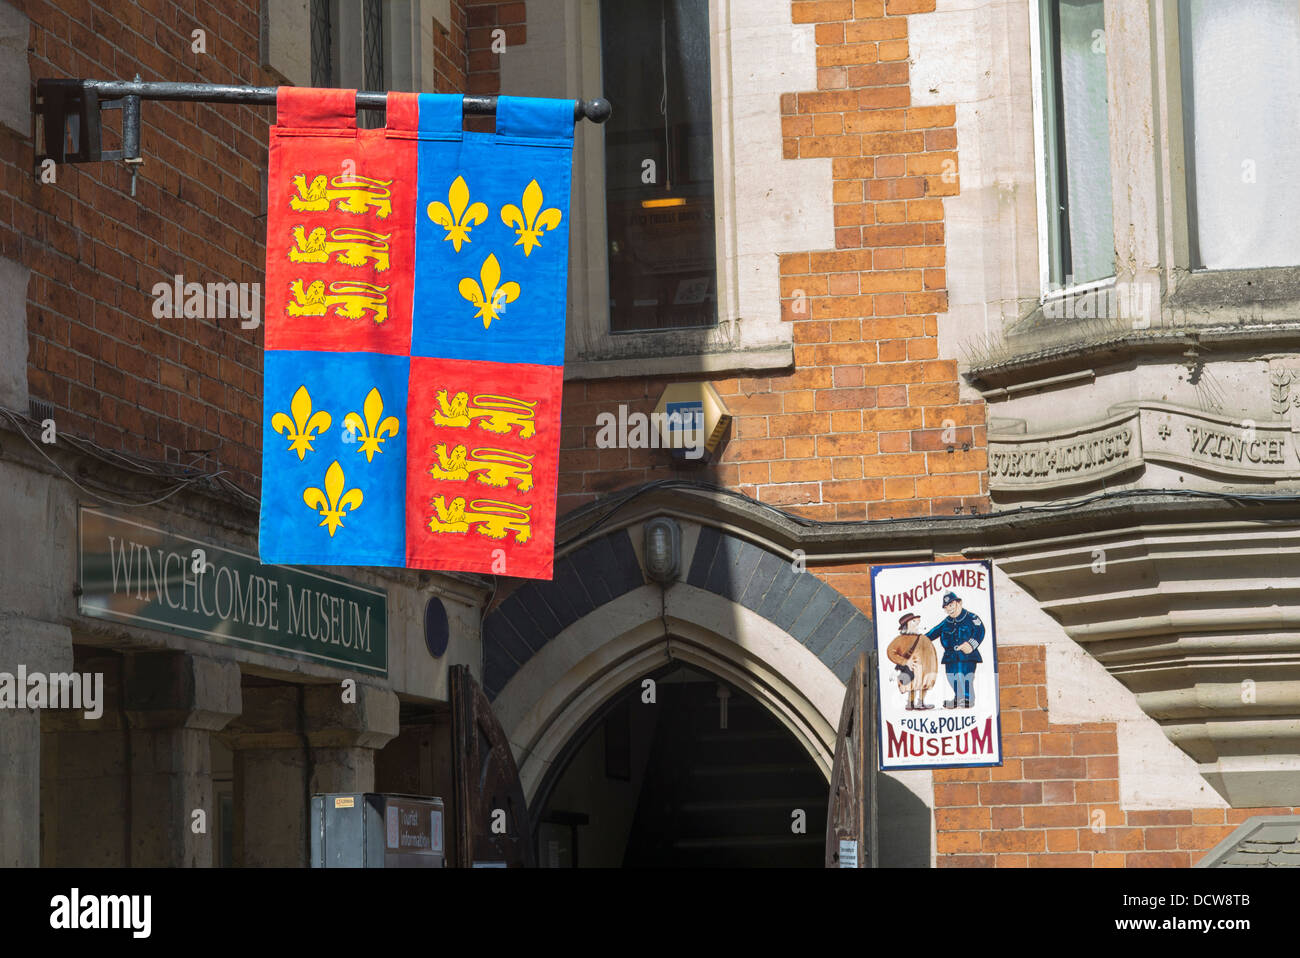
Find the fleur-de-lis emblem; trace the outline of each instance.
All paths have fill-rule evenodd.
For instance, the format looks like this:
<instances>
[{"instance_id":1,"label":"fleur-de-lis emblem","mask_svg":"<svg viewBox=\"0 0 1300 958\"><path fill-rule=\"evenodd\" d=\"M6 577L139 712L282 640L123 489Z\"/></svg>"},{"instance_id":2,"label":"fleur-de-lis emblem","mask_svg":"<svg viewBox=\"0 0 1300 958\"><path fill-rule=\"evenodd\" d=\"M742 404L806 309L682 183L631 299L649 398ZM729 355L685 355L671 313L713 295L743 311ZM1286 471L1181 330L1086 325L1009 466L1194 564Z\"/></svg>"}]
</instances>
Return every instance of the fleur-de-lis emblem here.
<instances>
[{"instance_id":1,"label":"fleur-de-lis emblem","mask_svg":"<svg viewBox=\"0 0 1300 958\"><path fill-rule=\"evenodd\" d=\"M431 220L447 230L444 241L451 241L456 252L461 250L462 243L470 241L469 234L473 227L486 221L489 214L488 207L482 202L469 203L469 189L463 177L458 176L450 186L447 206L437 200L428 204L427 213Z\"/></svg>"},{"instance_id":2,"label":"fleur-de-lis emblem","mask_svg":"<svg viewBox=\"0 0 1300 958\"><path fill-rule=\"evenodd\" d=\"M324 517L318 525L327 526L331 539L342 522L345 511L354 511L362 504L363 496L361 489L354 488L344 492L345 480L343 469L336 459L327 469L324 483L325 487L324 491L315 487L304 489L303 498L306 505Z\"/></svg>"},{"instance_id":3,"label":"fleur-de-lis emblem","mask_svg":"<svg viewBox=\"0 0 1300 958\"><path fill-rule=\"evenodd\" d=\"M361 439L360 451L365 453L368 461L372 461L375 453L381 451L379 447L385 436L397 436L399 429L399 420L394 416L382 417L383 409L383 400L377 388L372 388L366 397L363 404L364 419L356 412L347 413L343 421L345 427L349 429L354 436L359 435Z\"/></svg>"},{"instance_id":4,"label":"fleur-de-lis emblem","mask_svg":"<svg viewBox=\"0 0 1300 958\"><path fill-rule=\"evenodd\" d=\"M296 452L302 461L307 451L314 451L311 441L331 426L331 415L325 411L312 412L312 400L305 386L300 386L291 399L291 417L282 412L275 413L271 421L272 429L291 440L290 451Z\"/></svg>"},{"instance_id":5,"label":"fleur-de-lis emblem","mask_svg":"<svg viewBox=\"0 0 1300 958\"><path fill-rule=\"evenodd\" d=\"M481 269L480 276L482 283L477 282L471 277L465 277L460 281L459 290L461 296L478 307L476 317L482 318L485 329L489 329L491 320L499 318L499 312L504 309L506 304L517 299L521 291L518 283L507 282L498 286L501 275L500 267L495 255L489 254Z\"/></svg>"},{"instance_id":6,"label":"fleur-de-lis emblem","mask_svg":"<svg viewBox=\"0 0 1300 958\"><path fill-rule=\"evenodd\" d=\"M553 207L542 210L544 199L542 190L534 178L525 189L522 200L523 210L509 203L501 209L501 218L506 225L513 227L519 238L514 245L522 245L526 256L530 255L533 248L540 245L540 238L543 231L553 230L560 224L562 217L561 210Z\"/></svg>"}]
</instances>

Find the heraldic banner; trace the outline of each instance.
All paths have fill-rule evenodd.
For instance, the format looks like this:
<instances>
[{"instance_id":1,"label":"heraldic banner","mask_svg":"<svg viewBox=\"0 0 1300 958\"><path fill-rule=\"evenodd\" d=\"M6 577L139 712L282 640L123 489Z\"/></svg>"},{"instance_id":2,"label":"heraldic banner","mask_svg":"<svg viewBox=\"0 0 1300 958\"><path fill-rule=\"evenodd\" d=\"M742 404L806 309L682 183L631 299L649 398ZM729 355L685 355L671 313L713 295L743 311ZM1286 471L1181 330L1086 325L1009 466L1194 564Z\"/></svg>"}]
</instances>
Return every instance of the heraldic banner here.
<instances>
[{"instance_id":1,"label":"heraldic banner","mask_svg":"<svg viewBox=\"0 0 1300 958\"><path fill-rule=\"evenodd\" d=\"M552 570L567 282L568 212L573 141L573 101L499 97L495 133L463 132L461 96L389 93L386 129L357 129L354 90L280 88L277 121L270 134L260 555L263 563L408 567L550 579Z\"/></svg>"},{"instance_id":2,"label":"heraldic banner","mask_svg":"<svg viewBox=\"0 0 1300 958\"><path fill-rule=\"evenodd\" d=\"M878 687L881 770L1002 765L1002 756L991 562L967 561L872 567L873 608L878 656Z\"/></svg>"}]
</instances>

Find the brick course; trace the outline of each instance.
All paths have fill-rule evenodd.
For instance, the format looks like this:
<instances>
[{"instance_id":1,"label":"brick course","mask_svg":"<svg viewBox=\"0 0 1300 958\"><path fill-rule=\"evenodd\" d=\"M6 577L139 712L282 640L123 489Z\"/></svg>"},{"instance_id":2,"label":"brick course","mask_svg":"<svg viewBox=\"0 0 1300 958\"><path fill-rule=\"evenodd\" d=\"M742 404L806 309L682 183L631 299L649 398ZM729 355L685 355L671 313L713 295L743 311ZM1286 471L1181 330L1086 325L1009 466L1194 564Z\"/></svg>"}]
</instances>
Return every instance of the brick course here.
<instances>
[{"instance_id":1,"label":"brick course","mask_svg":"<svg viewBox=\"0 0 1300 958\"><path fill-rule=\"evenodd\" d=\"M1252 815L1300 814L1300 808L1125 810L1119 805L1118 749L1114 722L1062 725L1051 723L1047 708L1046 653L1044 646L1011 646L998 649L1004 764L1001 768L934 769L936 864L945 867L1189 867Z\"/></svg>"},{"instance_id":2,"label":"brick course","mask_svg":"<svg viewBox=\"0 0 1300 958\"><path fill-rule=\"evenodd\" d=\"M652 412L664 387L679 377L639 377L565 384L559 501L561 514L621 486L674 476L703 477L789 511L826 521L987 511L987 466L983 403L959 403L956 361L937 356L937 314L947 309L943 197L958 193L954 107L911 105L907 56L908 15L932 11L935 0L885 4L879 0L795 2L791 6L793 23L815 23L817 90L784 94L780 99L785 157L832 157L835 249L788 253L780 257L782 317L792 324L795 369L712 380L735 419L720 460L706 468L673 463L659 450L630 450L625 461L593 456L597 415L625 403L631 412ZM861 593L845 593L865 611Z\"/></svg>"},{"instance_id":3,"label":"brick course","mask_svg":"<svg viewBox=\"0 0 1300 958\"><path fill-rule=\"evenodd\" d=\"M500 58L503 54L495 49L494 38L504 42L506 52L512 47L525 44L527 40L526 15L526 3L521 0L462 0L468 19L468 31L466 36L467 68L465 91L470 93L495 95L502 92L500 84ZM491 129L490 120L476 121L482 128ZM524 91L504 91L508 93L520 94Z\"/></svg>"},{"instance_id":4,"label":"brick course","mask_svg":"<svg viewBox=\"0 0 1300 958\"><path fill-rule=\"evenodd\" d=\"M433 55L435 78L435 93L450 93L463 92L466 88L468 66L467 49L467 18L465 0L450 0L450 24L442 24L435 18L433 23L434 49Z\"/></svg>"},{"instance_id":5,"label":"brick course","mask_svg":"<svg viewBox=\"0 0 1300 958\"><path fill-rule=\"evenodd\" d=\"M0 135L0 175L13 212L0 227L0 253L33 270L28 292L29 392L53 404L58 428L149 458L187 464L206 456L248 492L257 492L260 450L261 330L242 330L237 319L154 318L152 287L180 273L188 283L263 281L264 195L268 108L149 101L143 105L142 154L136 197L129 196L130 173L113 162L57 167L57 184L42 184L34 174L33 145L29 139ZM255 2L159 4L156 15L132 3L115 5L111 12L86 2L16 2L31 21L30 64L32 79L65 77L120 78L247 84L275 83L259 64L259 8ZM118 114L106 113L105 149L117 147ZM193 53L191 31L205 30L206 53Z\"/></svg>"}]
</instances>

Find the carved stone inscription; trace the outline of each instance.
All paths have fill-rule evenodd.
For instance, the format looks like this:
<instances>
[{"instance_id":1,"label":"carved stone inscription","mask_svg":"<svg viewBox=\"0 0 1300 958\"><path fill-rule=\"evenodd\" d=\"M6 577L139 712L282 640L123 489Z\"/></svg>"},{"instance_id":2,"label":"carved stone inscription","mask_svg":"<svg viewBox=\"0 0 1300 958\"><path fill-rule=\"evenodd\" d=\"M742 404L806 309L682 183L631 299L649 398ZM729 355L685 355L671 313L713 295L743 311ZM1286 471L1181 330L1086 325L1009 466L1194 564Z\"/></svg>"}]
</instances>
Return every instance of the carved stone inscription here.
<instances>
[{"instance_id":1,"label":"carved stone inscription","mask_svg":"<svg viewBox=\"0 0 1300 958\"><path fill-rule=\"evenodd\" d=\"M1142 461L1137 414L1132 414L1119 420L1071 432L1055 438L989 438L989 464L991 488L1039 489L1090 481L1111 475L1140 465Z\"/></svg>"},{"instance_id":2,"label":"carved stone inscription","mask_svg":"<svg viewBox=\"0 0 1300 958\"><path fill-rule=\"evenodd\" d=\"M1290 480L1300 477L1300 469L1291 440L1291 428L1288 423L1239 420L1158 404L1144 404L1140 411L1146 459L1188 466L1226 478L1240 478Z\"/></svg>"},{"instance_id":3,"label":"carved stone inscription","mask_svg":"<svg viewBox=\"0 0 1300 958\"><path fill-rule=\"evenodd\" d=\"M1114 416L1101 422L1054 435L996 435L989 438L990 489L994 491L1030 491L1088 483L1153 462L1170 463L1228 479L1300 481L1300 468L1290 423L1237 420L1157 402L1146 401L1111 408Z\"/></svg>"}]
</instances>

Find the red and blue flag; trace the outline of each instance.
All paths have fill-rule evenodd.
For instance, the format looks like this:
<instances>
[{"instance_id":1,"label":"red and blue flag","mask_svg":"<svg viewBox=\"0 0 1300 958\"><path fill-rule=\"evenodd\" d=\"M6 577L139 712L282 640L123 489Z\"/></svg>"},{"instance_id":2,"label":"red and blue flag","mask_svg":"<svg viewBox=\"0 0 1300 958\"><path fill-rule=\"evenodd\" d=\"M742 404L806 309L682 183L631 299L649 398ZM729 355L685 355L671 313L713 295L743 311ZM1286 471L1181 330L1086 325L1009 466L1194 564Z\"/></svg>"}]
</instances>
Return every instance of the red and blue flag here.
<instances>
[{"instance_id":1,"label":"red and blue flag","mask_svg":"<svg viewBox=\"0 0 1300 958\"><path fill-rule=\"evenodd\" d=\"M573 138L573 101L498 97L495 133L463 132L461 96L389 93L385 129L357 129L354 91L281 88L270 142L260 557L264 563L408 567L550 579L553 553L567 282L568 216Z\"/></svg>"}]
</instances>

